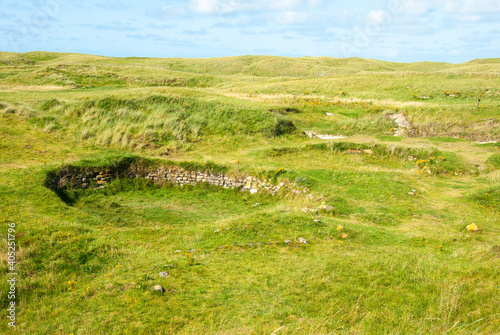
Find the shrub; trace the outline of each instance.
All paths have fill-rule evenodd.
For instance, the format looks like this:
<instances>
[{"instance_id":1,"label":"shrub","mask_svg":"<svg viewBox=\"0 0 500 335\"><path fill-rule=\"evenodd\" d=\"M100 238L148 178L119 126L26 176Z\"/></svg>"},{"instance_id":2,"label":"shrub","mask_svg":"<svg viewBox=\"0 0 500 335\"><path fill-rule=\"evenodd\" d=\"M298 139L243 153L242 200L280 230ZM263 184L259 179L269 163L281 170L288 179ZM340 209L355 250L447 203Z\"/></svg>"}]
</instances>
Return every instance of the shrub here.
<instances>
[{"instance_id":1,"label":"shrub","mask_svg":"<svg viewBox=\"0 0 500 335\"><path fill-rule=\"evenodd\" d=\"M119 99L111 97L107 97L98 101L97 106L99 108L106 110L114 110L120 108L138 109L137 103L132 100L129 100Z\"/></svg>"},{"instance_id":2,"label":"shrub","mask_svg":"<svg viewBox=\"0 0 500 335\"><path fill-rule=\"evenodd\" d=\"M55 107L56 106L61 105L62 103L56 99L51 99L43 102L40 107L43 111L46 111Z\"/></svg>"},{"instance_id":3,"label":"shrub","mask_svg":"<svg viewBox=\"0 0 500 335\"><path fill-rule=\"evenodd\" d=\"M293 122L289 120L285 119L278 119L274 127L271 131L271 136L276 137L291 133L296 130L296 128Z\"/></svg>"}]
</instances>

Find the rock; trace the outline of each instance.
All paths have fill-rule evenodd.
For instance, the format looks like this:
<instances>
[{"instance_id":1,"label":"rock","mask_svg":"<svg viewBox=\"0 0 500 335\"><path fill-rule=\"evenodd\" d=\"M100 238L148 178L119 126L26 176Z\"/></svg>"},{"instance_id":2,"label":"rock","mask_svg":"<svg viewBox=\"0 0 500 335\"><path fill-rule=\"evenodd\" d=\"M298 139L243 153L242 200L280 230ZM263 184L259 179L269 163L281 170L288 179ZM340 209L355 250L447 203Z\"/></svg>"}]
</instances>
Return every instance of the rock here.
<instances>
[{"instance_id":1,"label":"rock","mask_svg":"<svg viewBox=\"0 0 500 335\"><path fill-rule=\"evenodd\" d=\"M412 190L408 192L408 195L413 196L417 195L416 194L415 190Z\"/></svg>"},{"instance_id":2,"label":"rock","mask_svg":"<svg viewBox=\"0 0 500 335\"><path fill-rule=\"evenodd\" d=\"M303 239L305 238L300 237L298 238L299 242L299 243L303 244L307 244L308 243L307 240Z\"/></svg>"},{"instance_id":3,"label":"rock","mask_svg":"<svg viewBox=\"0 0 500 335\"><path fill-rule=\"evenodd\" d=\"M259 191L256 189L250 189L250 193L253 194L255 194Z\"/></svg>"},{"instance_id":4,"label":"rock","mask_svg":"<svg viewBox=\"0 0 500 335\"><path fill-rule=\"evenodd\" d=\"M322 223L322 221L320 220L314 220L315 223Z\"/></svg>"},{"instance_id":5,"label":"rock","mask_svg":"<svg viewBox=\"0 0 500 335\"><path fill-rule=\"evenodd\" d=\"M160 272L159 275L161 277L166 277L170 274L167 272Z\"/></svg>"},{"instance_id":6,"label":"rock","mask_svg":"<svg viewBox=\"0 0 500 335\"><path fill-rule=\"evenodd\" d=\"M363 152L367 154L371 155L375 152L373 150L369 149L364 149Z\"/></svg>"},{"instance_id":7,"label":"rock","mask_svg":"<svg viewBox=\"0 0 500 335\"><path fill-rule=\"evenodd\" d=\"M329 205L328 205L323 204L318 207L319 210L323 210L329 212L334 210L334 207Z\"/></svg>"},{"instance_id":8,"label":"rock","mask_svg":"<svg viewBox=\"0 0 500 335\"><path fill-rule=\"evenodd\" d=\"M158 291L163 293L167 291L163 288L163 287L159 285L156 285L150 288L152 289L150 290L154 291Z\"/></svg>"},{"instance_id":9,"label":"rock","mask_svg":"<svg viewBox=\"0 0 500 335\"><path fill-rule=\"evenodd\" d=\"M284 242L287 244L291 244L293 242L290 240L285 240Z\"/></svg>"},{"instance_id":10,"label":"rock","mask_svg":"<svg viewBox=\"0 0 500 335\"><path fill-rule=\"evenodd\" d=\"M181 250L177 250L173 253L178 254L176 253L180 253L183 251Z\"/></svg>"},{"instance_id":11,"label":"rock","mask_svg":"<svg viewBox=\"0 0 500 335\"><path fill-rule=\"evenodd\" d=\"M479 231L479 230L478 226L474 223L471 224L466 227L467 231L471 232L475 232Z\"/></svg>"},{"instance_id":12,"label":"rock","mask_svg":"<svg viewBox=\"0 0 500 335\"><path fill-rule=\"evenodd\" d=\"M316 133L312 131L306 131L304 132L308 137L313 138L317 137L316 136Z\"/></svg>"},{"instance_id":13,"label":"rock","mask_svg":"<svg viewBox=\"0 0 500 335\"><path fill-rule=\"evenodd\" d=\"M213 231L215 232L213 233L217 233L221 230L218 229Z\"/></svg>"},{"instance_id":14,"label":"rock","mask_svg":"<svg viewBox=\"0 0 500 335\"><path fill-rule=\"evenodd\" d=\"M316 136L321 139L328 140L338 139L342 139L346 137L341 135L337 136L338 135L324 134L317 134Z\"/></svg>"},{"instance_id":15,"label":"rock","mask_svg":"<svg viewBox=\"0 0 500 335\"><path fill-rule=\"evenodd\" d=\"M93 188L93 190L95 190L104 189L105 187L103 184L102 186L98 186Z\"/></svg>"}]
</instances>

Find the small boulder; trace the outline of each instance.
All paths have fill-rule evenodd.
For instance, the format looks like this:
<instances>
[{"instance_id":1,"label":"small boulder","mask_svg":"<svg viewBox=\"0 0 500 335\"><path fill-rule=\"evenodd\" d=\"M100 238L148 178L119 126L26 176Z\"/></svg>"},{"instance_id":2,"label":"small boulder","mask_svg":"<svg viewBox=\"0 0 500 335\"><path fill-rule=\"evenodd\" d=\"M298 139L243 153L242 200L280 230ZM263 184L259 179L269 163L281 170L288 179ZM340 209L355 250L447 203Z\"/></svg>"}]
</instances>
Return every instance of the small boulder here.
<instances>
[{"instance_id":1,"label":"small boulder","mask_svg":"<svg viewBox=\"0 0 500 335\"><path fill-rule=\"evenodd\" d=\"M167 272L160 272L159 275L161 277L166 277L170 274Z\"/></svg>"},{"instance_id":2,"label":"small boulder","mask_svg":"<svg viewBox=\"0 0 500 335\"><path fill-rule=\"evenodd\" d=\"M479 231L479 230L478 226L474 223L471 224L466 227L467 231L471 232L475 232Z\"/></svg>"},{"instance_id":3,"label":"small boulder","mask_svg":"<svg viewBox=\"0 0 500 335\"><path fill-rule=\"evenodd\" d=\"M167 291L160 285L156 285L150 288L152 289L150 290L154 291L158 291L163 293Z\"/></svg>"}]
</instances>

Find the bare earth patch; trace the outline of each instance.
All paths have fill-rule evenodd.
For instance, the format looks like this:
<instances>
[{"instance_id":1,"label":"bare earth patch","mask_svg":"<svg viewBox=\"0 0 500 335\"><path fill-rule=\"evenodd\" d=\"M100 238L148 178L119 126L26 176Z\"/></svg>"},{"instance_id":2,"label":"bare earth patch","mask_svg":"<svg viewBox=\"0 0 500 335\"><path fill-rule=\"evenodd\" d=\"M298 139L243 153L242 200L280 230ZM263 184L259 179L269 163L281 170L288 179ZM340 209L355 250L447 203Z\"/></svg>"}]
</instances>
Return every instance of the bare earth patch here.
<instances>
[{"instance_id":1,"label":"bare earth patch","mask_svg":"<svg viewBox=\"0 0 500 335\"><path fill-rule=\"evenodd\" d=\"M251 100L274 100L291 99L298 98L319 99L323 99L333 101L338 101L348 103L352 103L371 102L374 104L378 105L395 107L414 106L422 106L426 105L422 102L405 102L390 100L367 99L353 98L347 98L333 97L314 95L307 95L307 96L287 94L257 94L257 93L249 95L248 93L239 93L233 92L221 91L220 93L226 96L232 97L240 99Z\"/></svg>"}]
</instances>

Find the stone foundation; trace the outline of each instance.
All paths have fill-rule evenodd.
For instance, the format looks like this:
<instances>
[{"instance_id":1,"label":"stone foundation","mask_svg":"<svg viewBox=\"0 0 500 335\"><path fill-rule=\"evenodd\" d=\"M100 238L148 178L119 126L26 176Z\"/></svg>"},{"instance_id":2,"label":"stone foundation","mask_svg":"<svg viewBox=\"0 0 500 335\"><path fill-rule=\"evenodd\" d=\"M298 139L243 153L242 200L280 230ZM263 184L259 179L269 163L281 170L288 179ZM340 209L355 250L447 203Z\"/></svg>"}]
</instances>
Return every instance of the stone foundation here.
<instances>
[{"instance_id":1,"label":"stone foundation","mask_svg":"<svg viewBox=\"0 0 500 335\"><path fill-rule=\"evenodd\" d=\"M181 186L186 185L197 185L205 183L225 188L240 188L244 191L248 191L252 193L265 192L275 195L290 187L290 185L283 182L277 185L271 183L271 180L262 180L249 176L236 178L219 173L213 173L197 171L188 171L176 166L174 167L161 167L153 169L129 169L119 172L105 169L80 171L69 168L49 177L47 181L48 187L53 190L59 190L67 188L80 189L86 189L90 187L94 189L100 189L105 188L110 181L120 178L143 178L151 180L158 185L162 185L168 183ZM295 186L291 192L294 195L304 194L308 192L308 189Z\"/></svg>"}]
</instances>

